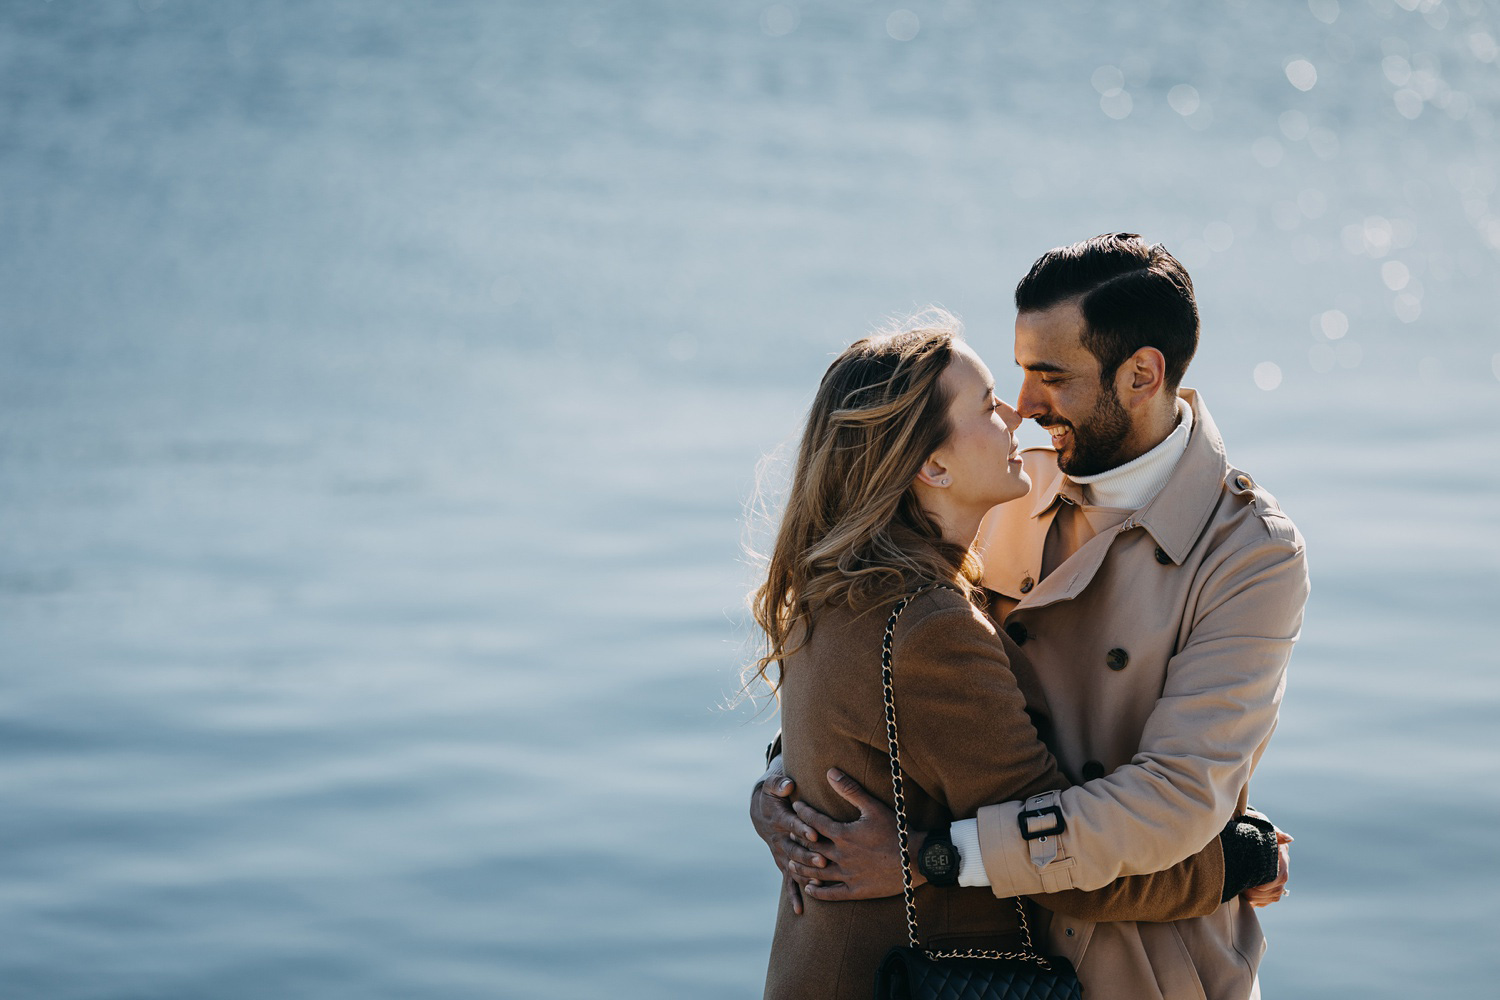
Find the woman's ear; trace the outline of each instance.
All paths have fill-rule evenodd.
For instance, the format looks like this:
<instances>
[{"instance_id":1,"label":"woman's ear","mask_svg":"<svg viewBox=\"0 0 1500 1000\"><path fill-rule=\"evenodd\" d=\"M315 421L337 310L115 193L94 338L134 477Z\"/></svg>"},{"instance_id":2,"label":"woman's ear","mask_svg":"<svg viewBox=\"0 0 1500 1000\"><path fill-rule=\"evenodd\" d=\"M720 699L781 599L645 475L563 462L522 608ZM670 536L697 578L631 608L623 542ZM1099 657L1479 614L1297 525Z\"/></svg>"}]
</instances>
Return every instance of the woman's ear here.
<instances>
[{"instance_id":1,"label":"woman's ear","mask_svg":"<svg viewBox=\"0 0 1500 1000\"><path fill-rule=\"evenodd\" d=\"M934 488L945 488L951 485L951 477L945 466L934 456L924 463L917 476L915 481Z\"/></svg>"}]
</instances>

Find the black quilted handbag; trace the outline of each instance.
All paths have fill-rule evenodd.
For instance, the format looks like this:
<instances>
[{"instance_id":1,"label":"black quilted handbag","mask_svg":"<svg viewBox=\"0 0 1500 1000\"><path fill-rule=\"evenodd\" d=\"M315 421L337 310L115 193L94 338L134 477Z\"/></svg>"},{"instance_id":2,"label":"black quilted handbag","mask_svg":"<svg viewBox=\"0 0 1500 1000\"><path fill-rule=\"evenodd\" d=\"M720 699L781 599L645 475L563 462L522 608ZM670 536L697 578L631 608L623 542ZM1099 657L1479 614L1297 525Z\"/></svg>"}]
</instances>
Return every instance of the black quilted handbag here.
<instances>
[{"instance_id":1,"label":"black quilted handbag","mask_svg":"<svg viewBox=\"0 0 1500 1000\"><path fill-rule=\"evenodd\" d=\"M898 601L886 625L882 651L882 680L904 893L910 946L892 948L876 971L875 1000L1082 1000L1082 987L1074 969L1064 958L1043 956L1034 947L1024 906L1015 898L1022 938L1022 950L1005 952L976 949L941 951L923 949L919 940L910 867L910 857L892 680L892 646L894 630L899 614L925 587Z\"/></svg>"}]
</instances>

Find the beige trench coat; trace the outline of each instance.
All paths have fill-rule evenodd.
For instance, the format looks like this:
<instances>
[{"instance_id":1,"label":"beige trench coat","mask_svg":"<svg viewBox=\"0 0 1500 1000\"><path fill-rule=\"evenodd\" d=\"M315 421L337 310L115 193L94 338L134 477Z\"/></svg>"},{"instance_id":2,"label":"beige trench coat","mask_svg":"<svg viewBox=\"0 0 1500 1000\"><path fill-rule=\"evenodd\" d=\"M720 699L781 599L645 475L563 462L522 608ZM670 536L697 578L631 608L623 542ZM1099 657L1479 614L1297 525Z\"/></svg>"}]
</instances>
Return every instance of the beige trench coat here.
<instances>
[{"instance_id":1,"label":"beige trench coat","mask_svg":"<svg viewBox=\"0 0 1500 1000\"><path fill-rule=\"evenodd\" d=\"M987 806L977 812L983 862L997 896L1105 886L1119 875L1159 871L1192 854L1247 805L1248 782L1276 724L1288 659L1300 627L1308 586L1303 539L1269 493L1228 462L1217 427L1195 391L1181 391L1196 415L1188 446L1166 485L1152 501L1091 538L1043 580L1043 542L1063 503L1082 504L1082 492L1059 473L1051 449L1030 449L1023 455L1034 485L1031 496L995 509L979 536L996 619L1024 650L1049 705L1059 766L1078 785L1060 793L1065 832L1029 843L1020 837L1017 802ZM1208 916L1167 923L1096 923L1058 916L1049 927L1050 946L1077 966L1093 998L1237 1000L1258 995L1256 972L1265 945L1254 910L1235 898Z\"/></svg>"}]
</instances>

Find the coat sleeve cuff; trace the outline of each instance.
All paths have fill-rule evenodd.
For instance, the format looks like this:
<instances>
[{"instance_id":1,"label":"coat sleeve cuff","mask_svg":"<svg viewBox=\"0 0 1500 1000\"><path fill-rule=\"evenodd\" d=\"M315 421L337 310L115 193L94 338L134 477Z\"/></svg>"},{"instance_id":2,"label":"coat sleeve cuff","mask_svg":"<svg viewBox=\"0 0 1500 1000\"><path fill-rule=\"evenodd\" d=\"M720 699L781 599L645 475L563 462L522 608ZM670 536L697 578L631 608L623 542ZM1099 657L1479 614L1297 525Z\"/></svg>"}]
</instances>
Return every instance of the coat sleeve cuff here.
<instances>
[{"instance_id":1,"label":"coat sleeve cuff","mask_svg":"<svg viewBox=\"0 0 1500 1000\"><path fill-rule=\"evenodd\" d=\"M1066 850L1066 833L1049 836L1044 843L1038 840L1026 841L1020 836L1019 815L1026 803L1015 801L980 808L976 815L981 855L993 893L1000 898L1060 891L1075 888L1072 877L1075 861Z\"/></svg>"}]
</instances>

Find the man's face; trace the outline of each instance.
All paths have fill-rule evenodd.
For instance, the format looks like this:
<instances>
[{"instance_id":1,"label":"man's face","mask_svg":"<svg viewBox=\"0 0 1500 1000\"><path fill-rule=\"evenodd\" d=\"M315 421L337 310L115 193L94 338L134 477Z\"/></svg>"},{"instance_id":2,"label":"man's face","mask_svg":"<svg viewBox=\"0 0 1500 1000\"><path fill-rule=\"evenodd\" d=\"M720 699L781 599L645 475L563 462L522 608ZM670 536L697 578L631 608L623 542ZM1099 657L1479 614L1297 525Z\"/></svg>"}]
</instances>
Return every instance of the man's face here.
<instances>
[{"instance_id":1,"label":"man's face","mask_svg":"<svg viewBox=\"0 0 1500 1000\"><path fill-rule=\"evenodd\" d=\"M1101 367L1097 358L1081 344L1085 323L1079 304L1070 300L1047 309L1022 313L1017 317L1015 331L1015 359L1024 374L1016 409L1048 430L1058 454L1058 466L1064 473L1076 476L1094 475L1122 464L1122 448L1131 430L1130 416L1121 404L1112 380L1101 384Z\"/></svg>"}]
</instances>

